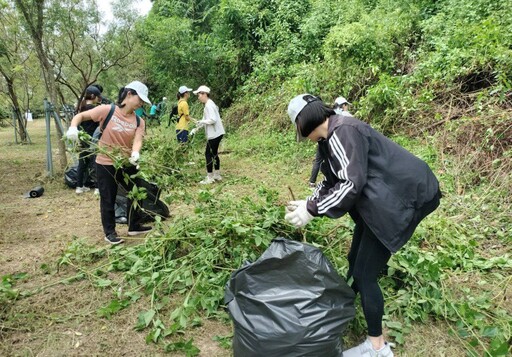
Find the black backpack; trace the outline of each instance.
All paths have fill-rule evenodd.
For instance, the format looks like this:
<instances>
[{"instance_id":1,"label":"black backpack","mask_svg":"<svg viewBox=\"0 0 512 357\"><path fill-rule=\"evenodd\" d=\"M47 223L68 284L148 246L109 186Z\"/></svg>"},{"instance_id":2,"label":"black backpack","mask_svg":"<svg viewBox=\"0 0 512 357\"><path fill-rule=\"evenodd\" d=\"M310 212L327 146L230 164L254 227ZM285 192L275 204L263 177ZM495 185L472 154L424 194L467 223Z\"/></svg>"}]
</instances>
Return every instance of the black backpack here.
<instances>
[{"instance_id":1,"label":"black backpack","mask_svg":"<svg viewBox=\"0 0 512 357\"><path fill-rule=\"evenodd\" d=\"M173 105L170 114L170 120L175 122L177 123L181 117L182 116L178 116L178 105L176 104L177 105Z\"/></svg>"}]
</instances>

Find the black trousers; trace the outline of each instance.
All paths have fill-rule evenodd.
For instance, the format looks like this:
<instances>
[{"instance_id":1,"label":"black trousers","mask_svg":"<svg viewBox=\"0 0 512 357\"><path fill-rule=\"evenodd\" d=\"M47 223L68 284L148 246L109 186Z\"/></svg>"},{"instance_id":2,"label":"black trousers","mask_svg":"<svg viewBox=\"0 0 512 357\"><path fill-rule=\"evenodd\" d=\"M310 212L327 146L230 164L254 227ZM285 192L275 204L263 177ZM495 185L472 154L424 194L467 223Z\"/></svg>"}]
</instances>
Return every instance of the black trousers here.
<instances>
[{"instance_id":1,"label":"black trousers","mask_svg":"<svg viewBox=\"0 0 512 357\"><path fill-rule=\"evenodd\" d=\"M100 208L102 225L105 235L116 232L115 211L115 204L118 187L120 183L129 193L136 183L131 177L126 184L124 174L130 176L136 174L137 170L135 166L123 167L117 169L112 165L106 165L96 164L97 174L97 183L100 195ZM140 207L134 207L132 200L128 198L128 222L129 230L135 229L140 225L141 215Z\"/></svg>"},{"instance_id":2,"label":"black trousers","mask_svg":"<svg viewBox=\"0 0 512 357\"><path fill-rule=\"evenodd\" d=\"M92 160L95 160L95 156L93 152L89 148L89 144L81 142L81 149L79 153L79 157L77 171L77 187L83 187L88 178L88 169L90 165Z\"/></svg>"},{"instance_id":3,"label":"black trousers","mask_svg":"<svg viewBox=\"0 0 512 357\"><path fill-rule=\"evenodd\" d=\"M207 143L205 152L206 164L208 173L212 173L214 168L219 171L220 167L220 160L218 156L218 149L223 136L222 134L218 137L213 139L208 140Z\"/></svg>"},{"instance_id":4,"label":"black trousers","mask_svg":"<svg viewBox=\"0 0 512 357\"><path fill-rule=\"evenodd\" d=\"M368 327L368 335L374 337L382 335L382 317L384 313L384 301L382 292L378 283L378 277L385 267L391 256L391 253L378 239L360 216L356 213L351 212L352 217L356 223L353 235L352 244L348 255L349 267L347 278L353 277L354 281L352 287L355 292L360 294L362 307Z\"/></svg>"}]
</instances>

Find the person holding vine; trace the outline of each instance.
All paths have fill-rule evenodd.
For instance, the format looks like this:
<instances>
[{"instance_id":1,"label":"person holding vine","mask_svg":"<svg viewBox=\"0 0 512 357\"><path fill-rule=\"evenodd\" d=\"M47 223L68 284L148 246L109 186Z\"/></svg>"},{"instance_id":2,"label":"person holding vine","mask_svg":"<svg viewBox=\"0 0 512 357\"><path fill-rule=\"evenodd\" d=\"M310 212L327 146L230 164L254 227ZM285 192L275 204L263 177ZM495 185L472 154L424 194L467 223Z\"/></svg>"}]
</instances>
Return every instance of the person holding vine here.
<instances>
[{"instance_id":1,"label":"person holding vine","mask_svg":"<svg viewBox=\"0 0 512 357\"><path fill-rule=\"evenodd\" d=\"M96 157L97 171L97 180L100 196L100 205L101 219L106 241L111 244L119 244L124 242L116 233L115 210L115 202L119 183L130 193L135 183L131 177L138 173L138 163L145 133L145 122L135 114L135 110L141 107L145 103L151 104L148 98L148 87L139 81L134 81L120 89L116 104L98 106L90 110L79 113L73 117L69 128L66 134L67 139L78 141L78 126L83 122L91 120L98 123L102 129L100 139L98 143L99 151ZM128 235L144 234L150 231L151 227L141 226L141 214L139 205L129 199L128 204L130 208L128 216ZM116 160L120 156L122 161Z\"/></svg>"},{"instance_id":2,"label":"person holding vine","mask_svg":"<svg viewBox=\"0 0 512 357\"><path fill-rule=\"evenodd\" d=\"M319 98L309 94L302 94L293 98L288 105L288 115L295 126L298 139L307 138L318 144L318 149L325 163L321 167L324 179L307 200L295 200L287 203L285 219L295 227L303 227L316 217L339 218L348 212L355 223L352 242L348 255L348 267L347 278L355 292L360 294L362 307L368 330L368 338L361 344L342 353L344 357L374 356L392 357L393 353L382 332L382 319L384 312L384 298L377 279L391 256L409 240L418 224L439 206L441 196L439 182L427 164L365 123L351 116L339 115L330 107L325 105Z\"/></svg>"}]
</instances>

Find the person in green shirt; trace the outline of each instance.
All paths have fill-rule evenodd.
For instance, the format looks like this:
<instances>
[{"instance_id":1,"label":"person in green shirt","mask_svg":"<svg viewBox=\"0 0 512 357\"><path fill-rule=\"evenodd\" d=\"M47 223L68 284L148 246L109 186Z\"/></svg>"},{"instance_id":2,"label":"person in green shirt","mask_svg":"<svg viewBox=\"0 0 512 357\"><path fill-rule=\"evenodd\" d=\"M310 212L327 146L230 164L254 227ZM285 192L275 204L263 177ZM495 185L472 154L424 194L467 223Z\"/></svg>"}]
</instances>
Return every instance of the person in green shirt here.
<instances>
[{"instance_id":1,"label":"person in green shirt","mask_svg":"<svg viewBox=\"0 0 512 357\"><path fill-rule=\"evenodd\" d=\"M150 111L148 119L148 125L151 122L156 120L157 118L157 105L153 103L150 108Z\"/></svg>"},{"instance_id":2,"label":"person in green shirt","mask_svg":"<svg viewBox=\"0 0 512 357\"><path fill-rule=\"evenodd\" d=\"M147 115L144 108L142 107L139 108L135 110L135 114L139 116L141 118L146 119L147 117Z\"/></svg>"}]
</instances>

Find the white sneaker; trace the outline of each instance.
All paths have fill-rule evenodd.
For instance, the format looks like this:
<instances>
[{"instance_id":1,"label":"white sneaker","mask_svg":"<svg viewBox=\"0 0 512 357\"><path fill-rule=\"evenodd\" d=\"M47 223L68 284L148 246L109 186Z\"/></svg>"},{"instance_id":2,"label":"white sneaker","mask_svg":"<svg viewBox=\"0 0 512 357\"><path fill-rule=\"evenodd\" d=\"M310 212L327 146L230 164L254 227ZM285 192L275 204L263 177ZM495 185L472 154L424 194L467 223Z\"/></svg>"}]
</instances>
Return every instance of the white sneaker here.
<instances>
[{"instance_id":1,"label":"white sneaker","mask_svg":"<svg viewBox=\"0 0 512 357\"><path fill-rule=\"evenodd\" d=\"M98 188L95 188L94 191L94 195L99 195L100 193Z\"/></svg>"},{"instance_id":2,"label":"white sneaker","mask_svg":"<svg viewBox=\"0 0 512 357\"><path fill-rule=\"evenodd\" d=\"M83 186L85 187L76 187L75 193L79 194L90 191L90 189L91 188Z\"/></svg>"},{"instance_id":3,"label":"white sneaker","mask_svg":"<svg viewBox=\"0 0 512 357\"><path fill-rule=\"evenodd\" d=\"M222 176L219 174L221 173L215 172L213 176L213 180L216 181L220 181L222 180Z\"/></svg>"},{"instance_id":4,"label":"white sneaker","mask_svg":"<svg viewBox=\"0 0 512 357\"><path fill-rule=\"evenodd\" d=\"M384 346L379 350L374 350L372 344L368 338L363 343L357 346L343 352L343 357L395 357L391 349L389 344L386 342Z\"/></svg>"},{"instance_id":5,"label":"white sneaker","mask_svg":"<svg viewBox=\"0 0 512 357\"><path fill-rule=\"evenodd\" d=\"M212 177L214 176L206 176L201 182L200 180L200 184L211 184L215 182L214 178Z\"/></svg>"}]
</instances>

